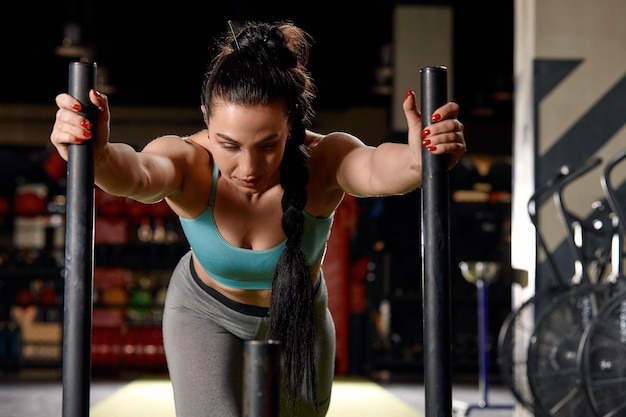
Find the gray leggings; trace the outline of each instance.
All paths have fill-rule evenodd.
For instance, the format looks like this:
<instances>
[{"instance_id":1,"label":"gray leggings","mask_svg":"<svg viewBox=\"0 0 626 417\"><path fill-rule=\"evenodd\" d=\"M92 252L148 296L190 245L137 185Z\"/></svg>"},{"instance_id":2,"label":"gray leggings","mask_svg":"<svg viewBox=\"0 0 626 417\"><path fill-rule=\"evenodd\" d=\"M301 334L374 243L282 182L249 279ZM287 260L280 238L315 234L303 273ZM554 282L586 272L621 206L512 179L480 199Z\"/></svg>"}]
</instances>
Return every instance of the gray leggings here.
<instances>
[{"instance_id":1,"label":"gray leggings","mask_svg":"<svg viewBox=\"0 0 626 417\"><path fill-rule=\"evenodd\" d=\"M193 270L191 251L182 257L172 275L167 292L163 322L164 344L169 374L173 387L176 413L177 417L242 417L243 377L243 345L245 340L265 340L268 329L268 309L234 302L204 284ZM318 341L317 376L318 414L315 414L312 404L299 404L299 417L325 416L330 402L335 358L335 329L327 304L327 290L323 277L320 277L320 284L316 291L315 299L318 319ZM285 406L281 404L281 416L292 417Z\"/></svg>"}]
</instances>

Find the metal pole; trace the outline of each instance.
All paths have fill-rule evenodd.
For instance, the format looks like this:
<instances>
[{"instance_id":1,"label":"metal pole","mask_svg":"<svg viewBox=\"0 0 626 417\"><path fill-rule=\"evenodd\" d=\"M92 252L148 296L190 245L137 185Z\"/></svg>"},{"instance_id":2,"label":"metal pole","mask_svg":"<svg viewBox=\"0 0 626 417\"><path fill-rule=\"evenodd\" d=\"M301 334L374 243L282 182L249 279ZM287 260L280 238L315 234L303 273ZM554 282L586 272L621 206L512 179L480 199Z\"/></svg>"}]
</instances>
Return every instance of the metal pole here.
<instances>
[{"instance_id":1,"label":"metal pole","mask_svg":"<svg viewBox=\"0 0 626 417\"><path fill-rule=\"evenodd\" d=\"M479 392L481 396L479 403L479 407L487 407L489 404L488 396L489 386L489 339L488 312L488 282L484 279L480 278L476 281L477 293L478 338L479 348Z\"/></svg>"},{"instance_id":2,"label":"metal pole","mask_svg":"<svg viewBox=\"0 0 626 417\"><path fill-rule=\"evenodd\" d=\"M452 415L451 357L450 296L449 210L449 194L448 155L437 155L424 151L422 155L422 260L424 341L425 405L426 417L448 417ZM447 102L447 67L424 67L420 71L422 125L423 129L431 124L430 117L436 109Z\"/></svg>"},{"instance_id":3,"label":"metal pole","mask_svg":"<svg viewBox=\"0 0 626 417\"><path fill-rule=\"evenodd\" d=\"M89 405L91 366L91 339L93 274L94 182L93 139L81 144L69 144L67 175L65 267L63 338L63 364L62 368L63 390L63 400L62 413L63 417L80 417L89 415ZM68 93L82 103L84 114L95 127L96 108L89 100L89 91L96 86L96 65L91 63L74 62L69 64L69 84Z\"/></svg>"},{"instance_id":4,"label":"metal pole","mask_svg":"<svg viewBox=\"0 0 626 417\"><path fill-rule=\"evenodd\" d=\"M280 353L281 346L279 341L246 341L244 345L244 370L243 375L244 379L243 398L243 417L278 417L280 408L280 385L281 381L280 374Z\"/></svg>"}]
</instances>

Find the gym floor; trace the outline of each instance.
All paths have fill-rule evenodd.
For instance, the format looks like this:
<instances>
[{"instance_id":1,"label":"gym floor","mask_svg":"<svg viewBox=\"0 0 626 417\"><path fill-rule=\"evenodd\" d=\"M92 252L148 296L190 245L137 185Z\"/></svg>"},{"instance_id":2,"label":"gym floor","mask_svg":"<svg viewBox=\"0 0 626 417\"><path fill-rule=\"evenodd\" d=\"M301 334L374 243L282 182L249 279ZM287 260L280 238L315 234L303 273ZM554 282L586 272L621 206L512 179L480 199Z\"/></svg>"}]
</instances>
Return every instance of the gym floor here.
<instances>
[{"instance_id":1,"label":"gym floor","mask_svg":"<svg viewBox=\"0 0 626 417\"><path fill-rule=\"evenodd\" d=\"M0 417L58 417L62 416L63 387L59 378L47 378L43 375L3 378L0 374ZM513 397L508 388L498 383L492 383L487 393L488 407L480 408L477 404L482 398L482 394L479 390L478 385L470 381L452 385L453 407L453 412L457 410L457 406L470 405L469 411L464 414L461 407L454 415L476 417L484 416L495 417L512 417L514 412L511 408L501 408L501 405L508 406L513 404ZM378 382L380 386L407 405L421 414L425 416L425 408L424 387L423 383L414 381L392 381L386 382ZM128 384L131 380L121 379L92 379L90 389L90 404L93 406L103 401Z\"/></svg>"}]
</instances>

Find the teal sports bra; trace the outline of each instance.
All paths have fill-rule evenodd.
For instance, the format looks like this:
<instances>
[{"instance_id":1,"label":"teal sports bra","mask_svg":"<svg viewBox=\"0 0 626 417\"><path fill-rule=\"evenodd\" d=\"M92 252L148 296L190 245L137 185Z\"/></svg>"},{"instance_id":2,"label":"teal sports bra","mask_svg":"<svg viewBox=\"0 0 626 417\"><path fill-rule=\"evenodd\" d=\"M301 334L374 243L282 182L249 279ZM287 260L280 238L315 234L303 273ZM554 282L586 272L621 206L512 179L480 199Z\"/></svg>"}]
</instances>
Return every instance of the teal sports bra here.
<instances>
[{"instance_id":1,"label":"teal sports bra","mask_svg":"<svg viewBox=\"0 0 626 417\"><path fill-rule=\"evenodd\" d=\"M187 219L179 217L182 228L195 256L206 272L219 283L235 289L271 289L275 270L277 262L285 247L286 240L271 248L263 250L255 250L242 248L232 245L224 239L217 228L213 214L219 169L214 165L211 194L207 209L195 219ZM324 254L334 218L334 213L326 218L316 218L304 211L305 222L302 243L303 249L310 266L318 262Z\"/></svg>"}]
</instances>

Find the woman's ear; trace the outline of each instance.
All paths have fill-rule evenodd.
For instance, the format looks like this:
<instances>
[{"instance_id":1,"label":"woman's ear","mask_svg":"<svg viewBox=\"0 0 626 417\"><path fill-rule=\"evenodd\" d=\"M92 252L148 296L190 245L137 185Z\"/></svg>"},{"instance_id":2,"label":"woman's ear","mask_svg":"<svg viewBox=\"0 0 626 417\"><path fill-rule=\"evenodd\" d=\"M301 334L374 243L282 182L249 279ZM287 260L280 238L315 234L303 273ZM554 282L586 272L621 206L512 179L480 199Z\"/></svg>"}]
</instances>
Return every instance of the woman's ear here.
<instances>
[{"instance_id":1,"label":"woman's ear","mask_svg":"<svg viewBox=\"0 0 626 417\"><path fill-rule=\"evenodd\" d=\"M201 105L201 109L205 123L207 126L208 128L208 119L206 110L206 106L203 104Z\"/></svg>"}]
</instances>

